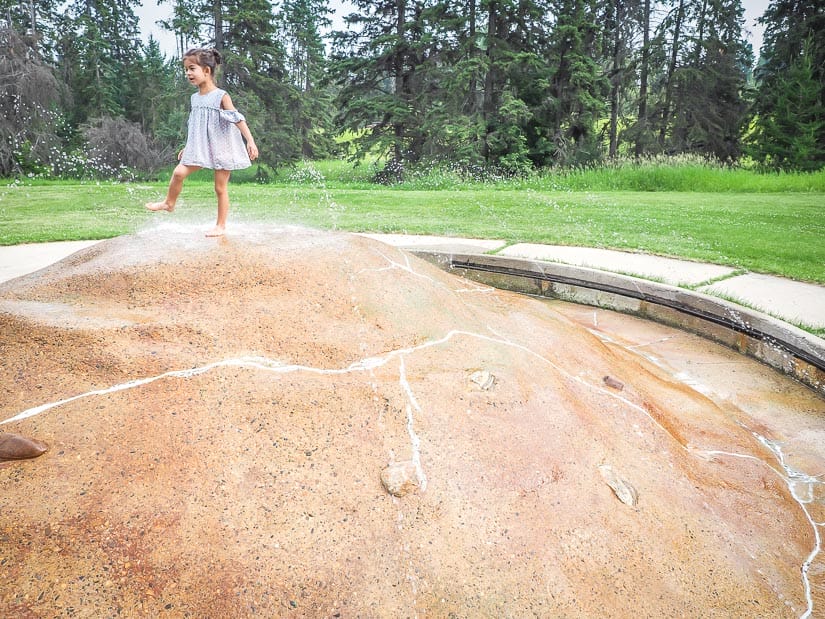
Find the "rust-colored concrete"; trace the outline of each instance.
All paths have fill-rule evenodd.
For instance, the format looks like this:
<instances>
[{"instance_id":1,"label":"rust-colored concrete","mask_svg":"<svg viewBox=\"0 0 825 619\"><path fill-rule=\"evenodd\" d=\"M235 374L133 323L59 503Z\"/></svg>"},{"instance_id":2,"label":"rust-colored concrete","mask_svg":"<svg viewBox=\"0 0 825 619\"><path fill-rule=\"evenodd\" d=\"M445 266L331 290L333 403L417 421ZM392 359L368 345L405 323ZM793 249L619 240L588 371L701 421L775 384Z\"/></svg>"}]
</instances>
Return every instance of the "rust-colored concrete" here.
<instances>
[{"instance_id":1,"label":"rust-colored concrete","mask_svg":"<svg viewBox=\"0 0 825 619\"><path fill-rule=\"evenodd\" d=\"M0 421L18 417L0 428L48 443L50 450L35 460L0 463L0 616L45 616L568 617L796 617L825 610L818 523L825 521L822 432L823 401L800 386L771 373L785 406L776 418L766 406L708 393L700 379L684 380L665 364L646 359L629 339L607 341L579 310L476 286L371 239L295 229L243 230L220 241L201 239L197 231L171 228L103 242L47 270L0 286ZM382 487L381 472L393 462L411 462L417 489L397 499ZM636 495L624 504L605 481L604 468ZM472 377L480 371L493 375L483 389ZM604 384L605 375L623 384L621 390ZM653 324L649 333L679 333Z\"/></svg>"}]
</instances>

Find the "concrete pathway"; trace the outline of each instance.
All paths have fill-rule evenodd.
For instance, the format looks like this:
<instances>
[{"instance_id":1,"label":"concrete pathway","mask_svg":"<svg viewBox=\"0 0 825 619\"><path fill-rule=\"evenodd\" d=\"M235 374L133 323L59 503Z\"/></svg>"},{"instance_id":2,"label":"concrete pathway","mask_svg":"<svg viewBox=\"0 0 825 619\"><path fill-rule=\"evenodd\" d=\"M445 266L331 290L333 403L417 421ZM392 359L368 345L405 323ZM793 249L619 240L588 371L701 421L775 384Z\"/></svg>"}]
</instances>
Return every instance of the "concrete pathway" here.
<instances>
[{"instance_id":1,"label":"concrete pathway","mask_svg":"<svg viewBox=\"0 0 825 619\"><path fill-rule=\"evenodd\" d=\"M538 261L551 261L640 277L694 290L707 294L724 297L786 321L815 328L825 328L825 286L789 280L772 276L750 273L743 274L728 267L642 254L600 249L543 245L523 243L507 247L504 241L429 236L364 234L368 237L401 248L458 253L487 253ZM43 268L97 242L95 241L32 244L0 247L0 283Z\"/></svg>"},{"instance_id":2,"label":"concrete pathway","mask_svg":"<svg viewBox=\"0 0 825 619\"><path fill-rule=\"evenodd\" d=\"M561 246L551 246L525 243L509 246L496 254L506 256L557 262L603 270L664 282L676 286L692 286L731 275L735 270L729 267L692 262L663 257L602 249Z\"/></svg>"},{"instance_id":3,"label":"concrete pathway","mask_svg":"<svg viewBox=\"0 0 825 619\"><path fill-rule=\"evenodd\" d=\"M825 286L789 280L778 277L744 272L728 267L650 255L602 249L524 243L508 246L504 241L488 240L482 241L463 238L454 239L428 236L392 235L368 234L367 236L401 248L460 253L485 253L531 260L556 262L638 277L725 298L794 324L802 324L815 328L825 328Z\"/></svg>"},{"instance_id":4,"label":"concrete pathway","mask_svg":"<svg viewBox=\"0 0 825 619\"><path fill-rule=\"evenodd\" d=\"M68 242L23 244L11 246L0 246L0 283L44 268L80 250L95 244L100 241L66 241Z\"/></svg>"},{"instance_id":5,"label":"concrete pathway","mask_svg":"<svg viewBox=\"0 0 825 619\"><path fill-rule=\"evenodd\" d=\"M721 296L733 301L744 300L755 309L765 313L774 314L796 323L804 323L815 328L825 328L825 288L814 284L792 281L774 276L752 273L748 273L696 288L700 292Z\"/></svg>"}]
</instances>

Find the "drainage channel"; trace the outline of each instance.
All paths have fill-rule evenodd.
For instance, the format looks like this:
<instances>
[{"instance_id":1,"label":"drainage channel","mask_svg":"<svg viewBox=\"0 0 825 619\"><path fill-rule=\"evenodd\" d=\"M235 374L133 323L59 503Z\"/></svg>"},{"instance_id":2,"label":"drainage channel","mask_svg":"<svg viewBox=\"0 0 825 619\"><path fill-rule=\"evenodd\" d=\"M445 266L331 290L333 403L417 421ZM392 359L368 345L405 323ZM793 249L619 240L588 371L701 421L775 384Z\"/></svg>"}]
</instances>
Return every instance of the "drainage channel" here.
<instances>
[{"instance_id":1,"label":"drainage channel","mask_svg":"<svg viewBox=\"0 0 825 619\"><path fill-rule=\"evenodd\" d=\"M765 363L793 377L820 393L825 395L825 341L794 326L756 311L701 293L647 280L571 265L480 254L455 254L423 250L413 252L446 270L494 287L543 297L559 299L635 315L680 328L709 338Z\"/></svg>"}]
</instances>

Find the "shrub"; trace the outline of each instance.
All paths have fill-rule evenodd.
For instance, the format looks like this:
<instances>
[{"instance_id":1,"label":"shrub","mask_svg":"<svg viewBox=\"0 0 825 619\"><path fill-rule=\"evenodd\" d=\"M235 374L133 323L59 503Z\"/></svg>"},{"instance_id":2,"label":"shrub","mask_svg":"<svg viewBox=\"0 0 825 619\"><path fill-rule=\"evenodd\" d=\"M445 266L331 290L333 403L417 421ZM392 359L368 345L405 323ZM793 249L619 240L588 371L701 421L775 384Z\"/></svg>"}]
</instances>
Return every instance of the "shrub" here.
<instances>
[{"instance_id":1,"label":"shrub","mask_svg":"<svg viewBox=\"0 0 825 619\"><path fill-rule=\"evenodd\" d=\"M161 151L154 143L143 134L139 124L120 118L103 117L91 120L82 127L83 135L88 143L90 160L97 163L96 169L105 176L121 176L125 170L129 169L149 172L156 171L163 165L164 161Z\"/></svg>"}]
</instances>

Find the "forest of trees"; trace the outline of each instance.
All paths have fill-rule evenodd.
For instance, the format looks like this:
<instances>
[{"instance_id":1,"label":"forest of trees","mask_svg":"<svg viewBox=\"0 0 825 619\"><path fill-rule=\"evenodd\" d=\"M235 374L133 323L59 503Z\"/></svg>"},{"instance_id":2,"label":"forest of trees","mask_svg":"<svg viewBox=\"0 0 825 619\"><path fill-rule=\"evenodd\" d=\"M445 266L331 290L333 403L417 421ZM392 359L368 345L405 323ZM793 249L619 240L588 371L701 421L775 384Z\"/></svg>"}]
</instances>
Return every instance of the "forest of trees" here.
<instances>
[{"instance_id":1,"label":"forest of trees","mask_svg":"<svg viewBox=\"0 0 825 619\"><path fill-rule=\"evenodd\" d=\"M516 174L550 166L588 165L619 157L690 154L734 165L746 159L765 169L817 170L825 166L825 4L820 0L773 0L761 20L766 32L758 63L745 35L742 0L355 0L343 31L331 32L328 0L170 0L174 12L165 27L175 34L180 51L193 46L216 46L225 58L219 80L248 118L266 166L273 169L307 158L378 156L388 181L403 174L405 169L433 161L485 167ZM3 12L0 21L0 176L120 176L127 172L148 175L171 162L183 141L191 87L184 81L179 59L164 56L155 41L141 44L134 4L123 0L0 0Z\"/></svg>"}]
</instances>

